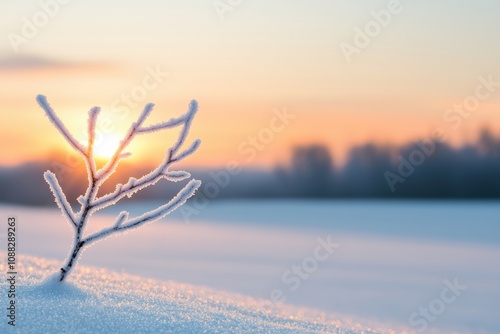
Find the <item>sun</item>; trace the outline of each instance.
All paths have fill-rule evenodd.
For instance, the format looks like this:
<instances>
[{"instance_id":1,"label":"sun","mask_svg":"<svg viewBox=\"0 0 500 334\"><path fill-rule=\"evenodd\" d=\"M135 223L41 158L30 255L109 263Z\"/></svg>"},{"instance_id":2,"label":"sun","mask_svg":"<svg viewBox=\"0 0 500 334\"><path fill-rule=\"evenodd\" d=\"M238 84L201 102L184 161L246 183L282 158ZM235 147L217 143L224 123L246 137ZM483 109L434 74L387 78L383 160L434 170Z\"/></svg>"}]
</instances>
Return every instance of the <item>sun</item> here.
<instances>
[{"instance_id":1,"label":"sun","mask_svg":"<svg viewBox=\"0 0 500 334\"><path fill-rule=\"evenodd\" d=\"M115 152L120 142L120 138L114 134L108 133L106 134L101 134L100 138L96 138L96 140L94 144L94 148L93 148L95 156L101 158L110 158Z\"/></svg>"}]
</instances>

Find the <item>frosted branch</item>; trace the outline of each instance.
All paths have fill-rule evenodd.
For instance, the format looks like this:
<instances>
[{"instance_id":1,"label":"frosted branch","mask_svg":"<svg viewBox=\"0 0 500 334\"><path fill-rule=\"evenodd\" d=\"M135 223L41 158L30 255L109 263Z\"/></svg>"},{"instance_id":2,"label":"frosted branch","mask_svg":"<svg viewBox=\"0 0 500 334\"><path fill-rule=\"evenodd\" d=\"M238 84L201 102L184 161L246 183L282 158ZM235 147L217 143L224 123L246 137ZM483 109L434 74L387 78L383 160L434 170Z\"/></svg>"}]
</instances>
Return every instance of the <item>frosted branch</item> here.
<instances>
[{"instance_id":1,"label":"frosted branch","mask_svg":"<svg viewBox=\"0 0 500 334\"><path fill-rule=\"evenodd\" d=\"M192 179L183 189L182 188L179 192L175 197L166 204L140 216L126 222L126 224L121 228L128 229L137 227L147 223L156 221L166 216L173 211L184 204L188 199L194 195L196 191L201 185L201 181Z\"/></svg>"},{"instance_id":2,"label":"frosted branch","mask_svg":"<svg viewBox=\"0 0 500 334\"><path fill-rule=\"evenodd\" d=\"M83 241L87 244L109 236L111 234L130 229L136 228L145 224L157 221L163 218L182 205L191 197L192 197L201 184L201 181L192 179L183 189L180 190L178 194L167 203L155 209L135 218L125 221L124 217L128 216L128 212L121 212L117 222L112 227L104 229L89 236Z\"/></svg>"},{"instance_id":3,"label":"frosted branch","mask_svg":"<svg viewBox=\"0 0 500 334\"><path fill-rule=\"evenodd\" d=\"M171 118L169 121L155 124L147 127L143 127L137 131L141 133L152 132L164 129L172 128L185 123L188 119L193 117L196 112L198 107L197 103L194 99L190 104L187 113L179 117L175 118Z\"/></svg>"},{"instance_id":4,"label":"frosted branch","mask_svg":"<svg viewBox=\"0 0 500 334\"><path fill-rule=\"evenodd\" d=\"M150 103L146 105L138 119L135 123L133 123L120 143L113 155L105 166L97 172L97 178L104 180L113 172L121 159L129 156L131 154L127 153L123 154L123 150L128 146L134 137L138 132L141 126L146 119L154 108L154 104Z\"/></svg>"},{"instance_id":5,"label":"frosted branch","mask_svg":"<svg viewBox=\"0 0 500 334\"><path fill-rule=\"evenodd\" d=\"M138 180L134 178L130 178L128 182L124 185L118 184L116 187L114 192L105 195L101 197L90 203L94 210L99 210L109 206L113 205L121 199L126 196L131 197L132 195L140 190L152 185L156 184L164 175L160 173L155 171L148 174L144 176Z\"/></svg>"},{"instance_id":6,"label":"frosted branch","mask_svg":"<svg viewBox=\"0 0 500 334\"><path fill-rule=\"evenodd\" d=\"M122 224L124 221L128 219L129 213L125 211L121 211L114 225L114 227L119 228Z\"/></svg>"},{"instance_id":7,"label":"frosted branch","mask_svg":"<svg viewBox=\"0 0 500 334\"><path fill-rule=\"evenodd\" d=\"M59 131L66 140L74 149L78 151L82 154L85 154L85 150L79 142L73 137L69 131L55 113L48 102L44 95L37 95L37 101L40 106L45 112L47 116L52 123Z\"/></svg>"},{"instance_id":8,"label":"frosted branch","mask_svg":"<svg viewBox=\"0 0 500 334\"><path fill-rule=\"evenodd\" d=\"M126 153L121 153L118 158L121 159L127 158L128 157L132 155L132 153L128 152L124 152Z\"/></svg>"},{"instance_id":9,"label":"frosted branch","mask_svg":"<svg viewBox=\"0 0 500 334\"><path fill-rule=\"evenodd\" d=\"M168 181L175 182L181 181L190 177L191 177L191 174L185 171L170 171L163 174L164 176Z\"/></svg>"},{"instance_id":10,"label":"frosted branch","mask_svg":"<svg viewBox=\"0 0 500 334\"><path fill-rule=\"evenodd\" d=\"M55 174L49 170L44 173L44 178L48 184L50 189L52 192L56 203L71 224L75 227L77 226L75 214L66 198L66 197L59 184Z\"/></svg>"},{"instance_id":11,"label":"frosted branch","mask_svg":"<svg viewBox=\"0 0 500 334\"><path fill-rule=\"evenodd\" d=\"M195 140L191 146L184 151L174 157L175 154L185 141L189 131L193 118L196 113L198 106L197 102L193 100L190 105L186 114L170 122L171 125L179 120L185 123L175 144L170 148L163 162L153 171L137 180L132 179L125 185L116 188L114 192L105 195L95 200L90 203L94 210L98 210L114 204L125 196L129 197L140 190L155 184L162 178L168 178L165 172L172 163L181 161L195 152L198 148L201 142L200 140ZM115 169L122 151L137 133L147 133L161 129L155 126L154 130L140 127L154 106L151 104L147 105L137 122L132 125L120 146L116 151L114 156L110 160L107 165L97 172L97 179L102 183L108 176Z\"/></svg>"},{"instance_id":12,"label":"frosted branch","mask_svg":"<svg viewBox=\"0 0 500 334\"><path fill-rule=\"evenodd\" d=\"M197 150L201 143L202 142L198 139L193 142L189 148L179 154L175 156L174 160L177 162L182 160L194 153Z\"/></svg>"},{"instance_id":13,"label":"frosted branch","mask_svg":"<svg viewBox=\"0 0 500 334\"><path fill-rule=\"evenodd\" d=\"M172 147L171 150L173 154L174 155L175 155L186 139L190 129L191 124L195 114L196 114L198 107L197 101L193 100L192 100L189 106L188 112L186 114L186 118L183 129L182 129L177 141Z\"/></svg>"},{"instance_id":14,"label":"frosted branch","mask_svg":"<svg viewBox=\"0 0 500 334\"><path fill-rule=\"evenodd\" d=\"M95 107L90 110L89 109L88 126L88 145L87 149L88 155L92 156L93 147L95 139L95 132L97 117L100 111L100 107Z\"/></svg>"},{"instance_id":15,"label":"frosted branch","mask_svg":"<svg viewBox=\"0 0 500 334\"><path fill-rule=\"evenodd\" d=\"M152 103L150 103L146 105L138 120L134 125L135 128L138 129L140 128L142 124L146 119L154 108L154 104Z\"/></svg>"},{"instance_id":16,"label":"frosted branch","mask_svg":"<svg viewBox=\"0 0 500 334\"><path fill-rule=\"evenodd\" d=\"M37 95L37 101L44 110L50 120L72 147L81 154L87 166L88 178L88 187L84 195L78 197L77 201L81 206L77 214L73 211L53 172L45 171L44 176L54 196L56 203L75 229L73 248L66 263L60 270L60 281L63 281L71 269L80 251L85 245L103 238L113 233L134 228L161 219L183 204L194 194L202 182L193 179L167 203L153 210L133 219L129 219L129 213L125 211L121 212L112 226L84 238L84 229L89 218L95 211L114 204L125 196L131 197L136 192L154 184L163 178L173 182L177 182L192 177L189 173L182 171L168 171L169 167L174 163L182 160L195 152L200 145L200 141L196 140L184 151L178 152L186 141L193 119L198 107L197 103L194 99L190 104L187 112L181 116L168 121L145 127L143 125L153 109L154 104L147 104L138 118L136 122L132 123L110 160L97 172L94 157L94 149L97 119L100 109L96 106L89 111L88 120L88 141L87 148L83 147L70 133L54 112L43 95ZM97 196L100 187L114 172L120 160L130 156L130 152L123 152L136 135L175 127L183 126L175 143L169 148L163 161L151 172L137 179L131 177L126 184L117 184L113 192L99 197Z\"/></svg>"},{"instance_id":17,"label":"frosted branch","mask_svg":"<svg viewBox=\"0 0 500 334\"><path fill-rule=\"evenodd\" d=\"M95 133L97 117L100 111L100 107L94 107L89 111L88 124L88 139L87 152L86 159L90 169L92 178L95 176L96 170L95 163L93 157L93 150L95 139Z\"/></svg>"}]
</instances>

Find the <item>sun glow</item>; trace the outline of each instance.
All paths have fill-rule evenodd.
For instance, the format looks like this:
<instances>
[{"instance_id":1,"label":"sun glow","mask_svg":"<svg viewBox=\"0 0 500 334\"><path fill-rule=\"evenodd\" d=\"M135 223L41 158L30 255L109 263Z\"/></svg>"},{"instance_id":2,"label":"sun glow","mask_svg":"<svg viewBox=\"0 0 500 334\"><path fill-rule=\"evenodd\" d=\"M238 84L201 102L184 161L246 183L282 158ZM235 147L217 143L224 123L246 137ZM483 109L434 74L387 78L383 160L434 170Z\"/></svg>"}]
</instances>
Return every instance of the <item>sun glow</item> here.
<instances>
[{"instance_id":1,"label":"sun glow","mask_svg":"<svg viewBox=\"0 0 500 334\"><path fill-rule=\"evenodd\" d=\"M114 134L104 134L97 138L94 144L94 153L96 157L105 158L110 158L115 152L118 146L121 138Z\"/></svg>"}]
</instances>

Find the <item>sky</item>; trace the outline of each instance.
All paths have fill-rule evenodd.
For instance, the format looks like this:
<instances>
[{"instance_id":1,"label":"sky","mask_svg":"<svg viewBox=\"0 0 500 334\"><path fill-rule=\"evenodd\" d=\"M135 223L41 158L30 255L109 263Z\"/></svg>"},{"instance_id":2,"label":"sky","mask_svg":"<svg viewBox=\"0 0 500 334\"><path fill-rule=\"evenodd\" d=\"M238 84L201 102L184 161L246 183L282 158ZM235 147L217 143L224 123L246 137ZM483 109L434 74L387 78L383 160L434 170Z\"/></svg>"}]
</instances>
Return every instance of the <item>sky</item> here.
<instances>
[{"instance_id":1,"label":"sky","mask_svg":"<svg viewBox=\"0 0 500 334\"><path fill-rule=\"evenodd\" d=\"M101 106L102 150L103 156L149 101L156 104L150 122L166 120L185 112L191 99L197 99L200 107L189 138L202 138L202 146L195 156L190 157L190 164L200 166L223 166L234 159L244 165L269 167L287 161L291 147L316 143L327 145L340 163L344 160L350 147L369 142L396 145L430 137L436 129L444 129L450 144L457 145L476 140L479 129L487 126L500 135L500 85L484 87L484 81L500 82L500 45L498 41L500 2L492 0L399 1L395 0L310 1L218 0L148 1L43 0L22 2L4 1L0 4L0 37L1 165L12 165L46 157L53 152L70 150L36 104L35 95L43 93L70 130L83 142L85 138L87 111L95 105ZM161 159L169 142L175 139L176 133L163 133L140 139L131 148L134 159L150 162ZM479 101L464 117L453 107L475 99ZM111 130L102 123L113 124Z\"/></svg>"}]
</instances>

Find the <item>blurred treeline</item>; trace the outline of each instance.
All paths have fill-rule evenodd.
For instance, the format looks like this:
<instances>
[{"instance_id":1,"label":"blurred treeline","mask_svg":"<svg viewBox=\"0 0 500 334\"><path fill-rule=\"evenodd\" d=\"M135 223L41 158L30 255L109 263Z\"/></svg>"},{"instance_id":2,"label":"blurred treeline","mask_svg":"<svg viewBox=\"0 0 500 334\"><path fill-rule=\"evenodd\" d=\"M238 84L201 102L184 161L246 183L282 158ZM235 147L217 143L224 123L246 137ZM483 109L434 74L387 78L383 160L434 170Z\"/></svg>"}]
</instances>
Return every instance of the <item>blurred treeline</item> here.
<instances>
[{"instance_id":1,"label":"blurred treeline","mask_svg":"<svg viewBox=\"0 0 500 334\"><path fill-rule=\"evenodd\" d=\"M232 174L223 168L215 170L191 169L193 176L205 181L198 195L212 199L233 198L408 198L431 199L500 199L500 138L496 138L487 130L483 130L476 143L457 148L453 148L446 144L427 141L416 142L400 147L380 146L368 143L351 149L345 164L337 167L329 150L320 143L293 148L289 165L277 167L272 170L243 170ZM0 167L0 202L34 205L53 205L53 198L42 176L44 171L48 169L55 171L69 200L76 204L76 198L84 192L87 182L85 167L78 158L55 154L46 160L27 163L13 167ZM164 181L133 196L134 200L163 199L173 195L182 185ZM129 176L138 177L150 171L152 166L138 168L124 163L118 169L116 175L106 182L102 190L107 192L113 190L116 182L126 183Z\"/></svg>"}]
</instances>

